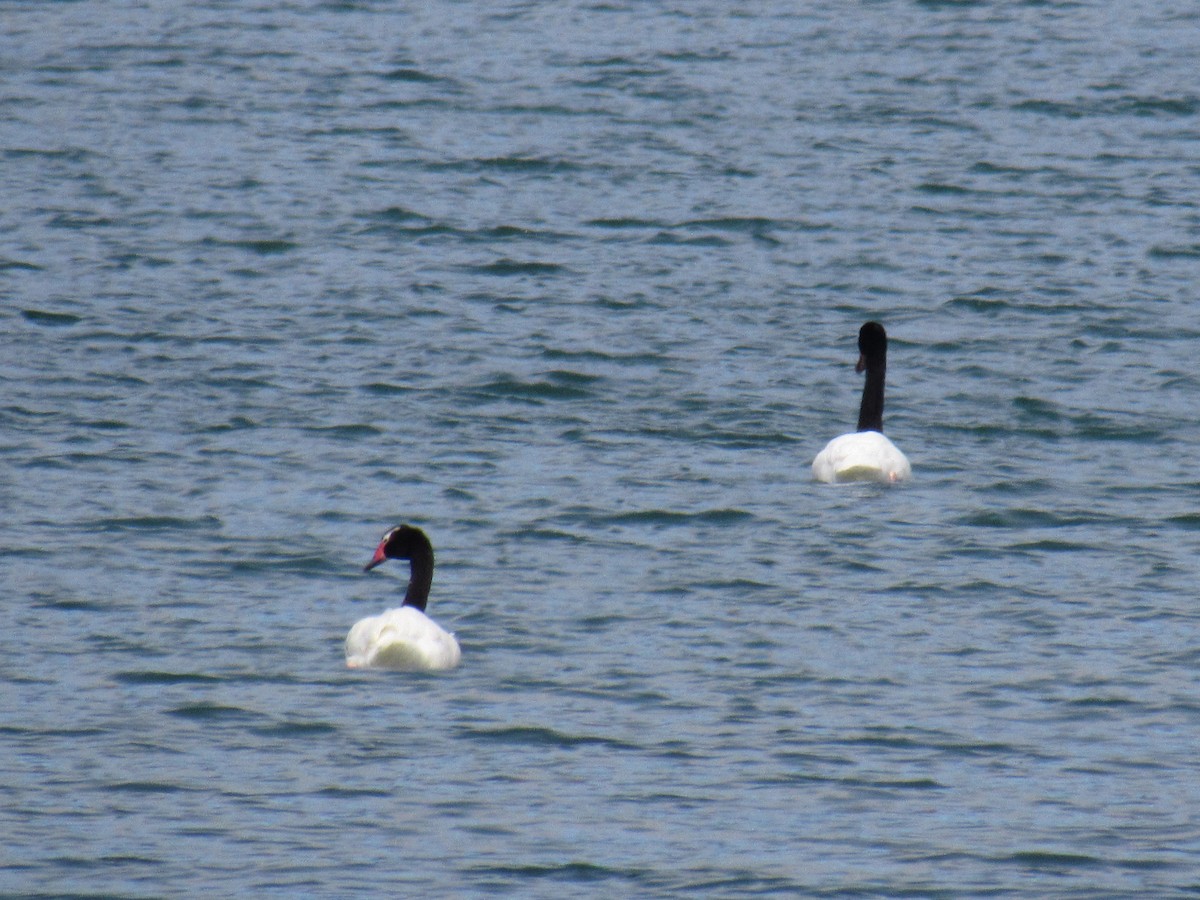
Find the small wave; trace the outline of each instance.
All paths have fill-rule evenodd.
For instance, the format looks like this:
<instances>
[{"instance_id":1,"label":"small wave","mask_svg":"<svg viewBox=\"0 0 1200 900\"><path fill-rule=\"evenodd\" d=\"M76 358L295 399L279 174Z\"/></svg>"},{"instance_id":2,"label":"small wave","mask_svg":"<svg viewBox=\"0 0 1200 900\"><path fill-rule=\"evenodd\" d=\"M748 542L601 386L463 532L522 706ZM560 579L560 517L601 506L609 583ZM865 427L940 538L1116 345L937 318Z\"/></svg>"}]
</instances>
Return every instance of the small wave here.
<instances>
[{"instance_id":1,"label":"small wave","mask_svg":"<svg viewBox=\"0 0 1200 900\"><path fill-rule=\"evenodd\" d=\"M460 729L460 734L465 737L499 743L568 749L573 749L583 746L599 746L622 750L639 749L635 745L615 739L596 735L576 735L568 734L549 728L537 726L506 726L494 728L483 728L467 727Z\"/></svg>"},{"instance_id":2,"label":"small wave","mask_svg":"<svg viewBox=\"0 0 1200 900\"><path fill-rule=\"evenodd\" d=\"M740 509L724 508L691 513L659 509L631 511L599 517L600 522L613 525L636 524L644 524L674 526L698 523L719 524L731 524L743 522L753 519L753 514Z\"/></svg>"},{"instance_id":3,"label":"small wave","mask_svg":"<svg viewBox=\"0 0 1200 900\"><path fill-rule=\"evenodd\" d=\"M457 82L450 78L425 72L419 69L408 67L401 67L389 71L380 75L385 81L426 84L444 84L457 86Z\"/></svg>"},{"instance_id":4,"label":"small wave","mask_svg":"<svg viewBox=\"0 0 1200 900\"><path fill-rule=\"evenodd\" d=\"M409 394L414 392L418 389L409 386L392 384L385 382L373 382L362 386L362 389L367 393L379 396L393 396Z\"/></svg>"},{"instance_id":5,"label":"small wave","mask_svg":"<svg viewBox=\"0 0 1200 900\"><path fill-rule=\"evenodd\" d=\"M523 883L530 879L544 879L559 880L573 884L586 884L613 880L630 881L642 881L647 873L637 869L618 869L586 862L573 861L561 864L524 864L477 866L473 870L476 874L488 876L516 879L518 883Z\"/></svg>"},{"instance_id":6,"label":"small wave","mask_svg":"<svg viewBox=\"0 0 1200 900\"><path fill-rule=\"evenodd\" d=\"M1200 244L1193 244L1189 245L1154 245L1147 252L1148 256L1155 259L1193 259L1200 258Z\"/></svg>"},{"instance_id":7,"label":"small wave","mask_svg":"<svg viewBox=\"0 0 1200 900\"><path fill-rule=\"evenodd\" d=\"M256 734L267 737L302 738L337 733L338 729L335 725L325 722L314 722L291 721L276 723L251 729Z\"/></svg>"},{"instance_id":8,"label":"small wave","mask_svg":"<svg viewBox=\"0 0 1200 900\"><path fill-rule=\"evenodd\" d=\"M88 525L89 529L100 532L149 531L156 532L195 531L211 531L220 529L222 525L221 520L213 516L202 516L193 518L147 515L143 516L113 517L94 519Z\"/></svg>"},{"instance_id":9,"label":"small wave","mask_svg":"<svg viewBox=\"0 0 1200 900\"><path fill-rule=\"evenodd\" d=\"M256 719L261 716L256 712L239 707L209 702L198 702L185 704L168 710L168 714L186 719L203 720L238 719Z\"/></svg>"},{"instance_id":10,"label":"small wave","mask_svg":"<svg viewBox=\"0 0 1200 900\"><path fill-rule=\"evenodd\" d=\"M578 171L581 167L577 163L556 159L546 159L528 156L477 158L427 163L427 168L435 170L462 170L475 172L490 171L498 171L541 174L542 173L553 174Z\"/></svg>"},{"instance_id":11,"label":"small wave","mask_svg":"<svg viewBox=\"0 0 1200 900\"><path fill-rule=\"evenodd\" d=\"M366 438L372 438L380 436L386 433L380 428L373 425L362 423L347 424L324 426L308 426L303 429L306 433L331 437L337 440L354 441Z\"/></svg>"},{"instance_id":12,"label":"small wave","mask_svg":"<svg viewBox=\"0 0 1200 900\"><path fill-rule=\"evenodd\" d=\"M1107 522L1109 517L1098 514L1078 513L1067 515L1047 510L1028 508L1013 508L1001 510L990 510L971 513L960 520L961 524L977 527L1023 529L1040 527L1051 528L1094 524L1098 522Z\"/></svg>"},{"instance_id":13,"label":"small wave","mask_svg":"<svg viewBox=\"0 0 1200 900\"><path fill-rule=\"evenodd\" d=\"M265 256L283 254L298 249L299 244L293 241L277 238L226 240L228 239L206 238L201 241L202 245L222 247L247 251L260 256Z\"/></svg>"},{"instance_id":14,"label":"small wave","mask_svg":"<svg viewBox=\"0 0 1200 900\"><path fill-rule=\"evenodd\" d=\"M528 381L508 375L503 375L473 389L472 393L491 399L498 398L538 402L550 400L571 400L589 398L595 393L586 386L599 380L599 376L592 376L579 373L557 371L544 374L542 379Z\"/></svg>"},{"instance_id":15,"label":"small wave","mask_svg":"<svg viewBox=\"0 0 1200 900\"><path fill-rule=\"evenodd\" d=\"M537 275L558 274L566 271L566 267L559 264L536 261L521 261L504 258L487 264L466 267L467 269L482 274L508 277L524 275Z\"/></svg>"},{"instance_id":16,"label":"small wave","mask_svg":"<svg viewBox=\"0 0 1200 900\"><path fill-rule=\"evenodd\" d=\"M994 859L998 862L1013 863L1026 867L1041 869L1055 869L1104 866L1108 865L1108 861L1091 855L1049 851L1019 851L1007 856Z\"/></svg>"},{"instance_id":17,"label":"small wave","mask_svg":"<svg viewBox=\"0 0 1200 900\"><path fill-rule=\"evenodd\" d=\"M82 321L82 316L64 313L58 313L33 309L23 309L20 314L28 321L41 325L53 327L62 327L77 324Z\"/></svg>"},{"instance_id":18,"label":"small wave","mask_svg":"<svg viewBox=\"0 0 1200 900\"><path fill-rule=\"evenodd\" d=\"M180 785L166 782L152 781L131 781L113 783L105 786L104 790L110 792L144 794L168 794L188 791L190 789Z\"/></svg>"},{"instance_id":19,"label":"small wave","mask_svg":"<svg viewBox=\"0 0 1200 900\"><path fill-rule=\"evenodd\" d=\"M221 677L199 673L181 673L158 671L126 671L117 673L112 677L120 683L161 685L180 684L212 683L221 681Z\"/></svg>"}]
</instances>

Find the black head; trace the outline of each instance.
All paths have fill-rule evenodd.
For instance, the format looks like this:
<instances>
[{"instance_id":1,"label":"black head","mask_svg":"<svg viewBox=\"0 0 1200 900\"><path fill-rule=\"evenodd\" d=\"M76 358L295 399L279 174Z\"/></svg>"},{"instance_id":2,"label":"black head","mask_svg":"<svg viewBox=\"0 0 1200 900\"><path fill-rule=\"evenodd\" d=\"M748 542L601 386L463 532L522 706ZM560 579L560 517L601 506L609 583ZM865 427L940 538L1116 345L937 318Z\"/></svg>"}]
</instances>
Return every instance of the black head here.
<instances>
[{"instance_id":1,"label":"black head","mask_svg":"<svg viewBox=\"0 0 1200 900\"><path fill-rule=\"evenodd\" d=\"M879 322L867 322L860 329L858 341L860 357L856 365L856 372L861 374L864 370L881 369L886 368L887 338L884 327Z\"/></svg>"},{"instance_id":2,"label":"black head","mask_svg":"<svg viewBox=\"0 0 1200 900\"><path fill-rule=\"evenodd\" d=\"M432 548L429 540L421 529L405 524L394 527L384 534L370 562L366 565L364 570L368 571L388 559L405 560L427 560L432 563Z\"/></svg>"}]
</instances>

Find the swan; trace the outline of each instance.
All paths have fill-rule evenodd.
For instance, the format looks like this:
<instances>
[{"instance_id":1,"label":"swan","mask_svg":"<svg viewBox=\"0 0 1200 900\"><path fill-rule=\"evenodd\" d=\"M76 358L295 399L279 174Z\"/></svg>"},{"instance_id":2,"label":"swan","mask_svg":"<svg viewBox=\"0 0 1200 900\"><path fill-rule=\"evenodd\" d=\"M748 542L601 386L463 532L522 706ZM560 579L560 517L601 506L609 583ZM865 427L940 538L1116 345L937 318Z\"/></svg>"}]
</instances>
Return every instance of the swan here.
<instances>
[{"instance_id":1,"label":"swan","mask_svg":"<svg viewBox=\"0 0 1200 900\"><path fill-rule=\"evenodd\" d=\"M882 421L886 367L887 337L884 327L876 322L867 322L861 327L858 340L860 356L855 368L856 373L866 372L857 430L832 439L812 462L812 470L815 480L828 483L863 481L898 482L911 477L911 466L907 458L882 432Z\"/></svg>"},{"instance_id":2,"label":"swan","mask_svg":"<svg viewBox=\"0 0 1200 900\"><path fill-rule=\"evenodd\" d=\"M444 630L425 614L434 569L434 556L430 541L422 530L410 525L397 525L385 533L364 571L368 571L389 559L410 560L410 578L402 606L364 618L353 625L345 641L346 665L351 668L361 667L429 671L451 669L459 664L461 656L460 647L453 634Z\"/></svg>"}]
</instances>

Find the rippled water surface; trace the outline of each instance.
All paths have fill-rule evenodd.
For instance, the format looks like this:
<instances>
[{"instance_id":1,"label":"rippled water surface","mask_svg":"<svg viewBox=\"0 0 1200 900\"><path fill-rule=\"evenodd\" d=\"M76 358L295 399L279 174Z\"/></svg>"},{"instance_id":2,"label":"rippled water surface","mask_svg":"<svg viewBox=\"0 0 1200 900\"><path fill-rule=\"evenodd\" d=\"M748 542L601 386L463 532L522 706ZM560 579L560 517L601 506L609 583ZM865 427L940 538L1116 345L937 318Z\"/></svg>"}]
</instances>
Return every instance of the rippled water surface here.
<instances>
[{"instance_id":1,"label":"rippled water surface","mask_svg":"<svg viewBox=\"0 0 1200 900\"><path fill-rule=\"evenodd\" d=\"M3 513L1 892L29 896L1194 896L1200 892L1200 650L1196 339L1200 334L1200 102L1194 64L1200 13L1190 4L1038 2L705 3L208 3L9 2L0 21L0 503ZM399 602L402 565L361 573L382 531L402 520L427 529L439 559L429 613L460 636L462 667L441 676L346 670L341 641L353 621ZM883 320L892 335L885 428L914 464L915 480L900 488L813 485L810 459L857 418L856 331L865 319Z\"/></svg>"}]
</instances>

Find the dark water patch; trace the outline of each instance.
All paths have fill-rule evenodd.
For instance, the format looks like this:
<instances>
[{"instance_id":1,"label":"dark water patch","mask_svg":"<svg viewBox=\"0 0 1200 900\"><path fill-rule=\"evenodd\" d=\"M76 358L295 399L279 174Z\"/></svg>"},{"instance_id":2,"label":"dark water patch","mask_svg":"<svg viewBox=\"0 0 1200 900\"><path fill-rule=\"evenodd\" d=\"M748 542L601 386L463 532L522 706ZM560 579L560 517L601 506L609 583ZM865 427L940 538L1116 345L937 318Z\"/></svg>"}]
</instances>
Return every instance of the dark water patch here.
<instances>
[{"instance_id":1,"label":"dark water patch","mask_svg":"<svg viewBox=\"0 0 1200 900\"><path fill-rule=\"evenodd\" d=\"M2 150L5 158L17 160L30 158L81 163L98 158L98 153L81 147L57 148L31 147L9 147ZM76 71L70 69L66 71Z\"/></svg>"},{"instance_id":2,"label":"dark water patch","mask_svg":"<svg viewBox=\"0 0 1200 900\"><path fill-rule=\"evenodd\" d=\"M186 792L193 790L177 784L165 782L130 781L102 785L102 791L114 793L149 794L170 794Z\"/></svg>"},{"instance_id":3,"label":"dark water patch","mask_svg":"<svg viewBox=\"0 0 1200 900\"><path fill-rule=\"evenodd\" d=\"M1068 706L1086 709L1108 709L1141 705L1127 698L1120 697L1090 696L1086 697L1068 699L1061 702Z\"/></svg>"},{"instance_id":4,"label":"dark water patch","mask_svg":"<svg viewBox=\"0 0 1200 900\"><path fill-rule=\"evenodd\" d=\"M1054 553L1077 552L1095 552L1095 544L1089 542L1085 543L1073 542L1063 540L1044 539L1035 541L1019 542L1008 546L1010 550L1029 552L1047 552Z\"/></svg>"},{"instance_id":5,"label":"dark water patch","mask_svg":"<svg viewBox=\"0 0 1200 900\"><path fill-rule=\"evenodd\" d=\"M995 757L1010 758L1014 756L1028 757L1037 755L1024 748L1004 742L978 741L964 741L951 735L939 733L917 733L909 731L900 732L889 729L876 729L851 737L847 737L834 742L841 746L859 746L909 750L927 750L959 757Z\"/></svg>"},{"instance_id":6,"label":"dark water patch","mask_svg":"<svg viewBox=\"0 0 1200 900\"><path fill-rule=\"evenodd\" d=\"M1065 414L1058 405L1050 401L1039 398L1024 396L1018 396L1013 399L1012 406L1028 420L1043 421L1060 421L1065 418Z\"/></svg>"},{"instance_id":7,"label":"dark water patch","mask_svg":"<svg viewBox=\"0 0 1200 900\"><path fill-rule=\"evenodd\" d=\"M210 684L224 681L220 677L201 673L187 672L174 672L147 670L133 670L115 673L112 678L120 683L139 685L143 684L156 685L191 684Z\"/></svg>"},{"instance_id":8,"label":"dark water patch","mask_svg":"<svg viewBox=\"0 0 1200 900\"><path fill-rule=\"evenodd\" d=\"M921 193L932 195L941 195L962 196L971 194L976 192L959 185L939 182L927 182L917 185L916 190Z\"/></svg>"},{"instance_id":9,"label":"dark water patch","mask_svg":"<svg viewBox=\"0 0 1200 900\"><path fill-rule=\"evenodd\" d=\"M1023 112L1068 120L1099 117L1108 118L1123 116L1148 117L1190 117L1200 112L1200 97L1194 96L1168 97L1127 95L1116 98L1099 96L1063 101L1040 99L1028 99L1014 103L1010 108L1016 112Z\"/></svg>"},{"instance_id":10,"label":"dark water patch","mask_svg":"<svg viewBox=\"0 0 1200 900\"><path fill-rule=\"evenodd\" d=\"M1167 260L1178 259L1192 260L1200 258L1200 244L1182 245L1165 245L1160 244L1152 246L1146 253L1151 259L1163 259Z\"/></svg>"},{"instance_id":11,"label":"dark water patch","mask_svg":"<svg viewBox=\"0 0 1200 900\"><path fill-rule=\"evenodd\" d=\"M467 270L476 272L480 274L504 277L510 277L528 275L557 275L567 271L566 267L559 264L536 261L521 261L504 258L491 263L464 267Z\"/></svg>"},{"instance_id":12,"label":"dark water patch","mask_svg":"<svg viewBox=\"0 0 1200 900\"><path fill-rule=\"evenodd\" d=\"M39 608L66 611L89 612L110 612L119 607L117 605L105 602L83 600L75 598L53 598L36 601L34 605Z\"/></svg>"},{"instance_id":13,"label":"dark water patch","mask_svg":"<svg viewBox=\"0 0 1200 900\"><path fill-rule=\"evenodd\" d=\"M8 258L0 258L0 272L11 271L43 271L44 267L32 262Z\"/></svg>"},{"instance_id":14,"label":"dark water patch","mask_svg":"<svg viewBox=\"0 0 1200 900\"><path fill-rule=\"evenodd\" d=\"M51 327L63 327L77 324L83 320L81 316L64 313L58 313L34 309L22 309L21 313L22 317L36 324Z\"/></svg>"},{"instance_id":15,"label":"dark water patch","mask_svg":"<svg viewBox=\"0 0 1200 900\"><path fill-rule=\"evenodd\" d=\"M131 427L129 423L117 420L92 420L90 421L80 421L79 426L84 429L88 430L107 431L121 431L129 429Z\"/></svg>"},{"instance_id":16,"label":"dark water patch","mask_svg":"<svg viewBox=\"0 0 1200 900\"><path fill-rule=\"evenodd\" d=\"M1200 113L1200 96L1192 95L1177 97L1164 97L1127 95L1120 98L1115 105L1116 111L1141 116L1157 116L1162 115L1187 117Z\"/></svg>"},{"instance_id":17,"label":"dark water patch","mask_svg":"<svg viewBox=\"0 0 1200 900\"><path fill-rule=\"evenodd\" d=\"M392 791L380 788L351 788L336 786L329 786L312 792L317 796L326 796L334 799L355 800L366 798L390 799L393 795Z\"/></svg>"},{"instance_id":18,"label":"dark water patch","mask_svg":"<svg viewBox=\"0 0 1200 900\"><path fill-rule=\"evenodd\" d=\"M255 727L250 730L256 734L266 737L289 738L305 738L333 734L339 731L338 726L324 722L312 722L292 721L272 724L267 726Z\"/></svg>"},{"instance_id":19,"label":"dark water patch","mask_svg":"<svg viewBox=\"0 0 1200 900\"><path fill-rule=\"evenodd\" d=\"M717 870L707 866L697 866L693 863L685 877L668 881L665 886L665 895L673 897L696 897L700 896L729 897L819 897L824 895L805 884L784 876L767 874L735 865L724 866ZM851 885L827 892L827 896L845 899L857 896L864 898L878 898L882 893L875 887L857 889ZM890 898L903 896L896 887L890 886L883 894ZM913 895L928 899L932 894L923 891Z\"/></svg>"},{"instance_id":20,"label":"dark water patch","mask_svg":"<svg viewBox=\"0 0 1200 900\"><path fill-rule=\"evenodd\" d=\"M810 226L762 217L714 217L682 220L677 222L637 218L598 218L589 220L584 224L594 228L612 231L626 231L637 232L651 243L708 246L729 246L732 242L722 235L745 235L771 245L777 245L781 242L771 234L772 230L783 228L802 228L806 230L815 230Z\"/></svg>"},{"instance_id":21,"label":"dark water patch","mask_svg":"<svg viewBox=\"0 0 1200 900\"><path fill-rule=\"evenodd\" d=\"M131 866L142 868L146 866L162 866L167 864L164 860L127 854L105 854L93 857L87 857L75 855L61 855L48 857L46 861L56 867L67 869L85 869L94 872ZM23 892L19 895L26 900L37 898L53 898L53 900L114 900L131 895L124 892L90 891L75 892L55 890L51 893L29 893Z\"/></svg>"},{"instance_id":22,"label":"dark water patch","mask_svg":"<svg viewBox=\"0 0 1200 900\"><path fill-rule=\"evenodd\" d=\"M649 438L668 441L681 441L691 444L701 443L737 449L750 449L798 444L802 440L783 432L769 431L757 432L720 428L705 421L691 428L676 425L669 428L649 425L632 432L615 432L634 438Z\"/></svg>"},{"instance_id":23,"label":"dark water patch","mask_svg":"<svg viewBox=\"0 0 1200 900\"><path fill-rule=\"evenodd\" d=\"M221 521L214 516L203 516L192 518L165 516L147 516L110 517L94 519L86 524L89 529L100 533L123 532L167 532L218 531L222 526Z\"/></svg>"},{"instance_id":24,"label":"dark water patch","mask_svg":"<svg viewBox=\"0 0 1200 900\"><path fill-rule=\"evenodd\" d=\"M67 213L63 212L51 217L47 223L49 227L76 230L86 230L111 227L116 224L116 220L103 216L90 216L80 213Z\"/></svg>"},{"instance_id":25,"label":"dark water patch","mask_svg":"<svg viewBox=\"0 0 1200 900\"><path fill-rule=\"evenodd\" d=\"M52 728L5 725L0 725L0 736L8 736L18 738L31 738L35 740L45 740L61 738L76 740L99 738L111 734L107 729L88 727L74 727Z\"/></svg>"},{"instance_id":26,"label":"dark water patch","mask_svg":"<svg viewBox=\"0 0 1200 900\"><path fill-rule=\"evenodd\" d=\"M565 360L606 364L610 363L623 366L660 366L664 358L659 354L643 352L630 352L626 353L591 349L569 350L552 347L544 347L541 352L543 357L548 360Z\"/></svg>"},{"instance_id":27,"label":"dark water patch","mask_svg":"<svg viewBox=\"0 0 1200 900\"><path fill-rule=\"evenodd\" d=\"M370 214L368 218L381 222L396 224L408 224L413 223L430 224L433 220L421 213L399 206L391 206Z\"/></svg>"},{"instance_id":28,"label":"dark water patch","mask_svg":"<svg viewBox=\"0 0 1200 900\"><path fill-rule=\"evenodd\" d=\"M425 163L425 167L431 171L446 170L455 170L482 173L488 172L526 174L569 174L582 170L580 165L569 161L556 159L547 159L531 156L505 156L446 161L432 161Z\"/></svg>"},{"instance_id":29,"label":"dark water patch","mask_svg":"<svg viewBox=\"0 0 1200 900\"><path fill-rule=\"evenodd\" d=\"M771 218L750 216L746 217L732 217L731 216L683 220L678 227L691 229L698 228L746 234L757 236L777 226L779 222Z\"/></svg>"},{"instance_id":30,"label":"dark water patch","mask_svg":"<svg viewBox=\"0 0 1200 900\"><path fill-rule=\"evenodd\" d=\"M492 728L464 726L456 729L460 737L493 743L508 744L541 748L576 749L580 747L595 746L618 750L637 750L638 746L619 740L602 736L569 734L541 726L505 726Z\"/></svg>"},{"instance_id":31,"label":"dark water patch","mask_svg":"<svg viewBox=\"0 0 1200 900\"><path fill-rule=\"evenodd\" d=\"M121 271L132 269L138 266L143 266L149 268L162 268L175 265L175 261L164 257L152 256L131 252L119 254L111 257L110 264L111 268Z\"/></svg>"},{"instance_id":32,"label":"dark water patch","mask_svg":"<svg viewBox=\"0 0 1200 900\"><path fill-rule=\"evenodd\" d=\"M505 532L506 537L516 540L543 541L564 541L579 544L588 544L591 538L556 529L541 527L525 527Z\"/></svg>"},{"instance_id":33,"label":"dark water patch","mask_svg":"<svg viewBox=\"0 0 1200 900\"><path fill-rule=\"evenodd\" d=\"M480 878L498 877L507 882L514 880L518 882L545 880L561 881L567 884L592 884L615 881L641 883L647 876L646 871L634 868L618 869L581 861L574 861L560 864L526 864L475 866L469 870Z\"/></svg>"},{"instance_id":34,"label":"dark water patch","mask_svg":"<svg viewBox=\"0 0 1200 900\"><path fill-rule=\"evenodd\" d=\"M208 237L199 242L204 246L208 246L241 250L260 256L269 256L289 253L299 248L299 243L290 240L277 238L251 239L223 239ZM251 271L249 274L258 274Z\"/></svg>"},{"instance_id":35,"label":"dark water patch","mask_svg":"<svg viewBox=\"0 0 1200 900\"><path fill-rule=\"evenodd\" d=\"M1034 851L1019 851L1007 856L992 858L995 862L1018 865L1026 868L1044 870L1059 870L1109 866L1109 860L1091 855L1050 851Z\"/></svg>"},{"instance_id":36,"label":"dark water patch","mask_svg":"<svg viewBox=\"0 0 1200 900\"><path fill-rule=\"evenodd\" d=\"M457 88L459 84L454 79L426 72L420 69L409 67L399 67L381 74L381 78L386 81L416 84L431 84L444 85Z\"/></svg>"},{"instance_id":37,"label":"dark water patch","mask_svg":"<svg viewBox=\"0 0 1200 900\"><path fill-rule=\"evenodd\" d=\"M730 525L743 523L754 518L753 514L736 508L721 508L691 513L660 509L639 510L626 512L592 516L591 521L599 525L631 525L674 526L700 524Z\"/></svg>"},{"instance_id":38,"label":"dark water patch","mask_svg":"<svg viewBox=\"0 0 1200 900\"><path fill-rule=\"evenodd\" d=\"M776 775L755 780L755 783L764 786L774 786L799 783L812 783L832 785L857 791L938 791L945 790L949 787L931 778L891 779L869 778L854 776L834 776L815 773L790 773L782 772Z\"/></svg>"},{"instance_id":39,"label":"dark water patch","mask_svg":"<svg viewBox=\"0 0 1200 900\"><path fill-rule=\"evenodd\" d=\"M771 583L760 582L744 578L734 578L732 579L707 579L694 582L689 586L697 590L714 590L729 596L731 602L741 593L753 593L775 589L779 586ZM772 642L756 641L746 643L746 647L760 647L777 646Z\"/></svg>"},{"instance_id":40,"label":"dark water patch","mask_svg":"<svg viewBox=\"0 0 1200 900\"><path fill-rule=\"evenodd\" d=\"M1047 528L1069 527L1095 524L1109 521L1109 517L1098 513L1092 514L1084 513L1062 514L1047 510L1028 508L1013 508L1011 509L978 511L964 516L959 519L960 524L975 527L1021 529L1042 527Z\"/></svg>"},{"instance_id":41,"label":"dark water patch","mask_svg":"<svg viewBox=\"0 0 1200 900\"><path fill-rule=\"evenodd\" d=\"M541 230L521 226L501 225L463 233L464 239L471 241L484 242L491 244L508 241L518 240L534 242L542 244L564 241L574 237L564 233Z\"/></svg>"},{"instance_id":42,"label":"dark water patch","mask_svg":"<svg viewBox=\"0 0 1200 900\"><path fill-rule=\"evenodd\" d=\"M260 390L276 388L278 386L269 380L262 378L225 375L217 377L208 377L197 379L195 383L210 387L232 390L239 393L247 393Z\"/></svg>"},{"instance_id":43,"label":"dark water patch","mask_svg":"<svg viewBox=\"0 0 1200 900\"><path fill-rule=\"evenodd\" d=\"M1011 299L1003 297L995 297L973 294L956 296L942 304L944 308L953 309L961 309L973 312L986 313L992 315L1002 314L1010 310L1013 306ZM963 352L963 346L958 342L948 345L947 349L959 353Z\"/></svg>"},{"instance_id":44,"label":"dark water patch","mask_svg":"<svg viewBox=\"0 0 1200 900\"><path fill-rule=\"evenodd\" d=\"M638 218L624 217L620 218L600 218L588 220L584 224L596 228L616 230L643 230L656 231L670 228L669 224L664 221Z\"/></svg>"},{"instance_id":45,"label":"dark water patch","mask_svg":"<svg viewBox=\"0 0 1200 900\"><path fill-rule=\"evenodd\" d=\"M1165 435L1164 430L1139 423L1122 424L1113 419L1091 414L1085 414L1071 418L1071 423L1074 429L1074 436L1082 440L1109 442L1125 441L1154 445L1161 441Z\"/></svg>"},{"instance_id":46,"label":"dark water patch","mask_svg":"<svg viewBox=\"0 0 1200 900\"><path fill-rule=\"evenodd\" d=\"M477 397L489 399L515 400L539 405L547 401L576 400L591 398L595 393L587 386L599 380L599 376L591 376L578 373L551 372L544 373L542 378L537 380L525 380L508 375L503 375L468 390Z\"/></svg>"},{"instance_id":47,"label":"dark water patch","mask_svg":"<svg viewBox=\"0 0 1200 900\"><path fill-rule=\"evenodd\" d=\"M272 574L317 574L335 572L343 568L344 562L317 555L300 553L293 555L264 552L261 556L250 558L238 558L230 559L228 553L221 559L204 562L198 565L198 569L216 574L235 574L240 576Z\"/></svg>"},{"instance_id":48,"label":"dark water patch","mask_svg":"<svg viewBox=\"0 0 1200 900\"><path fill-rule=\"evenodd\" d=\"M88 634L84 640L86 644L100 653L127 654L140 658L161 657L166 655L165 651L147 645L124 634L101 634Z\"/></svg>"},{"instance_id":49,"label":"dark water patch","mask_svg":"<svg viewBox=\"0 0 1200 900\"><path fill-rule=\"evenodd\" d=\"M205 426L198 429L198 433L205 434L216 434L253 429L260 427L259 423L245 416L238 415L231 418L226 422Z\"/></svg>"},{"instance_id":50,"label":"dark water patch","mask_svg":"<svg viewBox=\"0 0 1200 900\"><path fill-rule=\"evenodd\" d=\"M209 702L187 703L167 710L167 714L185 719L201 721L217 721L236 720L251 721L261 719L261 714L244 708Z\"/></svg>"},{"instance_id":51,"label":"dark water patch","mask_svg":"<svg viewBox=\"0 0 1200 900\"><path fill-rule=\"evenodd\" d=\"M327 426L307 426L302 429L307 434L322 436L341 441L351 441L368 440L380 437L386 433L384 429L370 424L357 423Z\"/></svg>"},{"instance_id":52,"label":"dark water patch","mask_svg":"<svg viewBox=\"0 0 1200 900\"><path fill-rule=\"evenodd\" d=\"M405 395L417 392L420 389L404 385L400 385L384 382L374 382L361 386L364 392L372 395L385 397Z\"/></svg>"}]
</instances>

